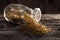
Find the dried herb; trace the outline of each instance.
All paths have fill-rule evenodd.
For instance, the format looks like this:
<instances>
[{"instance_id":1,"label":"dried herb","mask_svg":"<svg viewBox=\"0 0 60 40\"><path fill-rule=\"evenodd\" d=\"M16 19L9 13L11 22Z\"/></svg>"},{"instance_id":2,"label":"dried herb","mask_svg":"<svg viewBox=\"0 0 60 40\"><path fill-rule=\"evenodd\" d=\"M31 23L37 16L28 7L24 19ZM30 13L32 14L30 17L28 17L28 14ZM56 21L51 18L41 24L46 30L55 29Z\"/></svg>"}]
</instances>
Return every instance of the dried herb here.
<instances>
[{"instance_id":1,"label":"dried herb","mask_svg":"<svg viewBox=\"0 0 60 40\"><path fill-rule=\"evenodd\" d=\"M12 22L19 24L20 26L19 28L17 28L18 31L22 31L22 32L28 32L28 33L32 33L32 34L46 34L50 32L53 30L50 29L43 25L42 24L35 21L33 18L31 18L30 14L29 14L26 12L23 13L23 18L20 13L18 13L18 11L15 10L14 11L9 10L7 13L7 16L6 16ZM24 26L22 27L23 24ZM24 22L22 23L22 22ZM24 24L23 23L24 23ZM24 24L25 24L25 25Z\"/></svg>"}]
</instances>

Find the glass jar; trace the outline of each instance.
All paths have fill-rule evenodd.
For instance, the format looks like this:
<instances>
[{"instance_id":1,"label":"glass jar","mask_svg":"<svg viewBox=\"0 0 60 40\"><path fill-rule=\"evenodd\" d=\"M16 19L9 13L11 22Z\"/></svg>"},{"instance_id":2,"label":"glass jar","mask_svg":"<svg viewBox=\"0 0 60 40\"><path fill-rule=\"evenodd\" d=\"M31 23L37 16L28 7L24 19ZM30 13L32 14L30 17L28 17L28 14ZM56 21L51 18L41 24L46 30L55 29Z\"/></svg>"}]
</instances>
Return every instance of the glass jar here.
<instances>
[{"instance_id":1,"label":"glass jar","mask_svg":"<svg viewBox=\"0 0 60 40\"><path fill-rule=\"evenodd\" d=\"M11 18L12 17L13 19L14 15L15 15L16 16L19 15L18 16L22 17L20 18L22 19L24 12L28 13L31 17L32 18L38 22L40 21L41 17L41 12L40 8L36 8L34 9L28 8L28 7L21 4L10 4L6 6L4 10L4 16L7 21L14 22ZM14 11L15 13L13 14ZM9 12L11 13L8 13ZM16 15L15 14L17 14Z\"/></svg>"}]
</instances>

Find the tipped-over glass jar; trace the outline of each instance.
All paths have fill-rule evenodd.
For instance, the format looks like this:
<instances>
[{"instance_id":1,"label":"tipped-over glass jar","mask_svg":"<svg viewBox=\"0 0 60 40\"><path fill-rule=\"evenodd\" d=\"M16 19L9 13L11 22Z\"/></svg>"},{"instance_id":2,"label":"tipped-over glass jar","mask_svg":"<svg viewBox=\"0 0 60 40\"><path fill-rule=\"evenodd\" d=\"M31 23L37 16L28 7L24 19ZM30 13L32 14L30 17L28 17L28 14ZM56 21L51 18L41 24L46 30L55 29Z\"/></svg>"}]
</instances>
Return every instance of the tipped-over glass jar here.
<instances>
[{"instance_id":1,"label":"tipped-over glass jar","mask_svg":"<svg viewBox=\"0 0 60 40\"><path fill-rule=\"evenodd\" d=\"M21 21L21 23L24 23L22 19L23 19L23 15L24 15L24 13L28 13L31 17L32 18L38 22L40 21L41 18L41 11L40 8L35 8L35 9L32 9L28 7L21 4L10 4L6 6L4 10L4 16L6 20L15 23L15 22L18 22ZM20 20L17 21L17 20L14 19L17 19L20 18ZM15 21L14 20L15 20Z\"/></svg>"}]
</instances>

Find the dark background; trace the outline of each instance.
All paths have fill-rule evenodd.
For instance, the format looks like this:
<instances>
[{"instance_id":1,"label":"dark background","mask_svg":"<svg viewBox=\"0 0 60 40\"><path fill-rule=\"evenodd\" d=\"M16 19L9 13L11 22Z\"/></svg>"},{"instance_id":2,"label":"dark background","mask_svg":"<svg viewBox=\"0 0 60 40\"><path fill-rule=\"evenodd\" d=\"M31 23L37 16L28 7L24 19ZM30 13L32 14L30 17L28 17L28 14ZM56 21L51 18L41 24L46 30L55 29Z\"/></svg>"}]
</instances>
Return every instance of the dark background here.
<instances>
[{"instance_id":1,"label":"dark background","mask_svg":"<svg viewBox=\"0 0 60 40\"><path fill-rule=\"evenodd\" d=\"M0 0L0 14L2 14L5 7L7 5L11 3L17 3L25 5L29 7L34 8L39 7L41 9L42 13L42 14L49 13L53 14L56 13L56 14L59 13L60 13L60 0Z\"/></svg>"},{"instance_id":2,"label":"dark background","mask_svg":"<svg viewBox=\"0 0 60 40\"><path fill-rule=\"evenodd\" d=\"M60 23L60 19L54 19L50 20L41 20L40 22L43 24L47 25L47 26L52 28L55 29L56 27L56 32L49 35L38 36L34 35L28 35L24 33L16 32L13 31L9 32L10 30L8 32L6 31L2 32L4 31L0 31L0 40L60 40ZM57 16L56 14L59 14L60 12L60 0L0 0L0 14L4 14L3 13L5 6L6 6L11 3L15 3L19 4L17 3L22 4L34 9L35 8L39 7L41 10L43 15L44 14L52 14L56 15ZM16 25L8 22L4 19L3 15L0 15L0 29L2 30L4 28L8 29L12 29L13 28L14 29ZM41 16L44 18L44 15ZM59 31L57 31L58 29ZM54 15L52 15L52 16L53 16ZM47 17L48 17L48 16L47 15Z\"/></svg>"}]
</instances>

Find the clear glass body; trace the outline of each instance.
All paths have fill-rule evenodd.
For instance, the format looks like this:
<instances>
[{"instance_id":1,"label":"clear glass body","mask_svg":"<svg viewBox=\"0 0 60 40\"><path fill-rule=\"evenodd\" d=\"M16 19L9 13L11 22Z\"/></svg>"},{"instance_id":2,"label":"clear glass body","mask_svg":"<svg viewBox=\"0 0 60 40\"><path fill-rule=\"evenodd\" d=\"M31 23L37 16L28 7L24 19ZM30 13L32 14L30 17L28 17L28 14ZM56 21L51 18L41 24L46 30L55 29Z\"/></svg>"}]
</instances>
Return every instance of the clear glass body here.
<instances>
[{"instance_id":1,"label":"clear glass body","mask_svg":"<svg viewBox=\"0 0 60 40\"><path fill-rule=\"evenodd\" d=\"M16 23L22 22L20 23L24 24L23 16L25 12L26 13L28 14L32 17L31 18L38 22L40 21L41 17L41 12L39 8L35 8L34 10L30 8L28 8L28 7L21 4L10 4L6 6L4 10L4 15L5 19L9 22L9 21L13 23L17 22ZM17 19L18 19L18 20L17 21Z\"/></svg>"}]
</instances>

